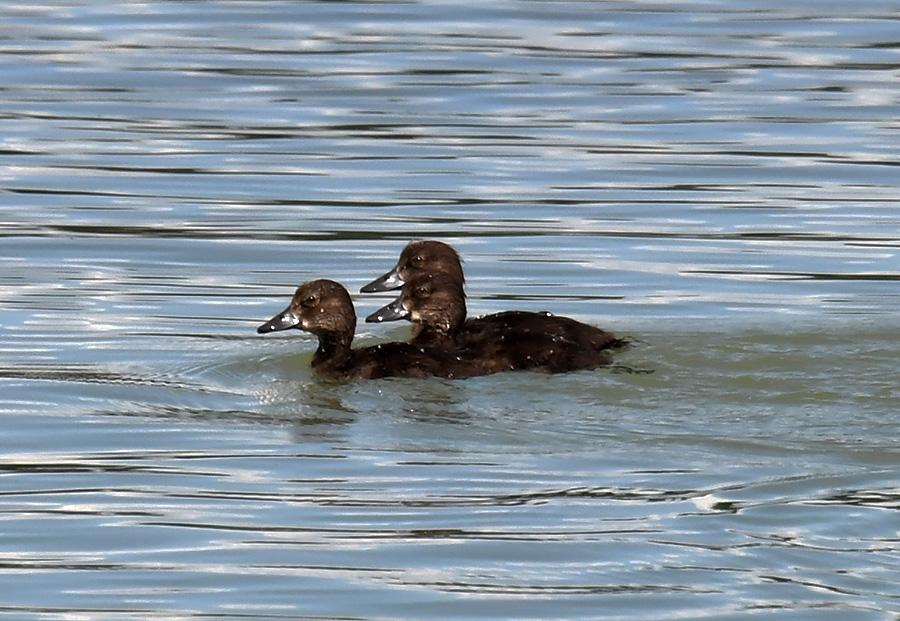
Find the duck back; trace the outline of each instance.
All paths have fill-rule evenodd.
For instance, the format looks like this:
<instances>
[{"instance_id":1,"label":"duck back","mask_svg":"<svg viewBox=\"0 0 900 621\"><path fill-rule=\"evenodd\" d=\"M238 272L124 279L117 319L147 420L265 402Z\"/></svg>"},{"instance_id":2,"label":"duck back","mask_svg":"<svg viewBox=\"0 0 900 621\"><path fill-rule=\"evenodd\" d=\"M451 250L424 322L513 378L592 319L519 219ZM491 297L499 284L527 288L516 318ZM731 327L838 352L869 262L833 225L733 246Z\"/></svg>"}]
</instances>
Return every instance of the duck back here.
<instances>
[{"instance_id":1,"label":"duck back","mask_svg":"<svg viewBox=\"0 0 900 621\"><path fill-rule=\"evenodd\" d=\"M610 350L620 346L621 341L609 333L569 318L522 311L508 311L471 320L464 325L455 339L456 350L462 359L477 361L494 372L508 370L528 370L546 373L559 373L608 365L613 361Z\"/></svg>"}]
</instances>

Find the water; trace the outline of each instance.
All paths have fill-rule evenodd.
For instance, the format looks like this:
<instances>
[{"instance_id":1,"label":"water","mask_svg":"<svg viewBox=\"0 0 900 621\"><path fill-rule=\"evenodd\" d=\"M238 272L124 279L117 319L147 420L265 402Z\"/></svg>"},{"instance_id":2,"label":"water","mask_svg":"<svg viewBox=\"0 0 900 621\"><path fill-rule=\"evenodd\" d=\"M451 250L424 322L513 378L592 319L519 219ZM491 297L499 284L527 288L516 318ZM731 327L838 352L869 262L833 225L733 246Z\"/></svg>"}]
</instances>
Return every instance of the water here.
<instances>
[{"instance_id":1,"label":"water","mask_svg":"<svg viewBox=\"0 0 900 621\"><path fill-rule=\"evenodd\" d=\"M747 2L562 2L426 3L31 2L2 5L0 132L0 421L0 616L18 619L296 619L681 618L900 619L898 536L898 262L898 14L893 2ZM284 307L295 285L318 276L338 279L353 291L390 267L408 239L448 240L465 256L471 314L519 308L568 314L639 339L619 362L653 374L601 370L549 377L513 373L463 381L397 380L335 384L316 381L308 368L314 341L300 332L259 337L254 327ZM359 343L407 338L407 326L361 324ZM360 317L390 298L355 295Z\"/></svg>"}]
</instances>

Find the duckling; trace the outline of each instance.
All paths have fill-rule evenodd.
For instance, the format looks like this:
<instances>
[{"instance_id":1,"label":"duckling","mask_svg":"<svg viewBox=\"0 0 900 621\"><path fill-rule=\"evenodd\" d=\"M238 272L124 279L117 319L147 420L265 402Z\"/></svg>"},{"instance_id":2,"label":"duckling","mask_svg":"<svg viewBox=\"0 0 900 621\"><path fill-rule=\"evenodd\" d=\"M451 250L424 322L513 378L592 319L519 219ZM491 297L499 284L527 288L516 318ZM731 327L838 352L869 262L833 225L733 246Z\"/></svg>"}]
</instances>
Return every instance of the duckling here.
<instances>
[{"instance_id":1,"label":"duckling","mask_svg":"<svg viewBox=\"0 0 900 621\"><path fill-rule=\"evenodd\" d=\"M356 326L356 315L350 295L342 285L332 280L321 279L308 282L298 287L289 306L285 310L257 328L257 332L262 334L296 328L310 332L318 337L318 346L312 358L312 367L319 377L327 379L371 379L389 377L430 377L461 378L484 374L482 368L474 362L460 360L447 351L421 344L391 342L355 349L351 348Z\"/></svg>"}]
</instances>

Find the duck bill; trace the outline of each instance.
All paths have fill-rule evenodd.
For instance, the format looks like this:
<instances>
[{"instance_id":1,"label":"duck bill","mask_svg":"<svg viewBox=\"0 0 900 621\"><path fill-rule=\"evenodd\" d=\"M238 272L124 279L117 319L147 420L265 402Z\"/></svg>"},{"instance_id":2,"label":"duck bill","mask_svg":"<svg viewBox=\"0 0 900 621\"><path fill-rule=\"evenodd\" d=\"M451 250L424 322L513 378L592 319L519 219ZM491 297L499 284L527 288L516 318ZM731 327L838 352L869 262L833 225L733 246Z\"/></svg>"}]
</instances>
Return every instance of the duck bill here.
<instances>
[{"instance_id":1,"label":"duck bill","mask_svg":"<svg viewBox=\"0 0 900 621\"><path fill-rule=\"evenodd\" d=\"M395 268L364 286L359 290L363 293L383 292L397 289L402 287L404 282L399 273L399 266Z\"/></svg>"},{"instance_id":2,"label":"duck bill","mask_svg":"<svg viewBox=\"0 0 900 621\"><path fill-rule=\"evenodd\" d=\"M300 321L291 311L290 305L288 308L257 328L257 333L262 334L276 331L280 331L292 328L299 327Z\"/></svg>"},{"instance_id":3,"label":"duck bill","mask_svg":"<svg viewBox=\"0 0 900 621\"><path fill-rule=\"evenodd\" d=\"M409 311L403 306L401 297L398 297L397 299L368 316L365 320L368 323L378 323L388 321L393 321L409 317Z\"/></svg>"}]
</instances>

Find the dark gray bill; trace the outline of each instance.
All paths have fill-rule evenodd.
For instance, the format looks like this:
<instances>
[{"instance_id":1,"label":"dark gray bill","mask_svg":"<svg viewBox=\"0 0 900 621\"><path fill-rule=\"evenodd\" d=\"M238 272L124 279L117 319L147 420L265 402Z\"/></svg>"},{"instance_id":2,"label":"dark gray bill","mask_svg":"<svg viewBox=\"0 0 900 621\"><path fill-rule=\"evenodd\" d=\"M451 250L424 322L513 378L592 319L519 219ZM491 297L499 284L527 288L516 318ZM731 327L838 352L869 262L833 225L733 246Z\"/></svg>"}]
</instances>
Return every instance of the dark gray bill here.
<instances>
[{"instance_id":1,"label":"dark gray bill","mask_svg":"<svg viewBox=\"0 0 900 621\"><path fill-rule=\"evenodd\" d=\"M257 328L257 332L261 334L293 328L299 326L300 320L293 315L290 305L285 310Z\"/></svg>"},{"instance_id":2,"label":"dark gray bill","mask_svg":"<svg viewBox=\"0 0 900 621\"><path fill-rule=\"evenodd\" d=\"M364 286L359 290L363 293L367 293L382 292L397 289L402 287L404 282L400 276L398 267L395 268Z\"/></svg>"},{"instance_id":3,"label":"dark gray bill","mask_svg":"<svg viewBox=\"0 0 900 621\"><path fill-rule=\"evenodd\" d=\"M364 321L371 323L399 320L405 318L409 315L409 311L403 306L401 297L398 297L397 299L368 316Z\"/></svg>"}]
</instances>

